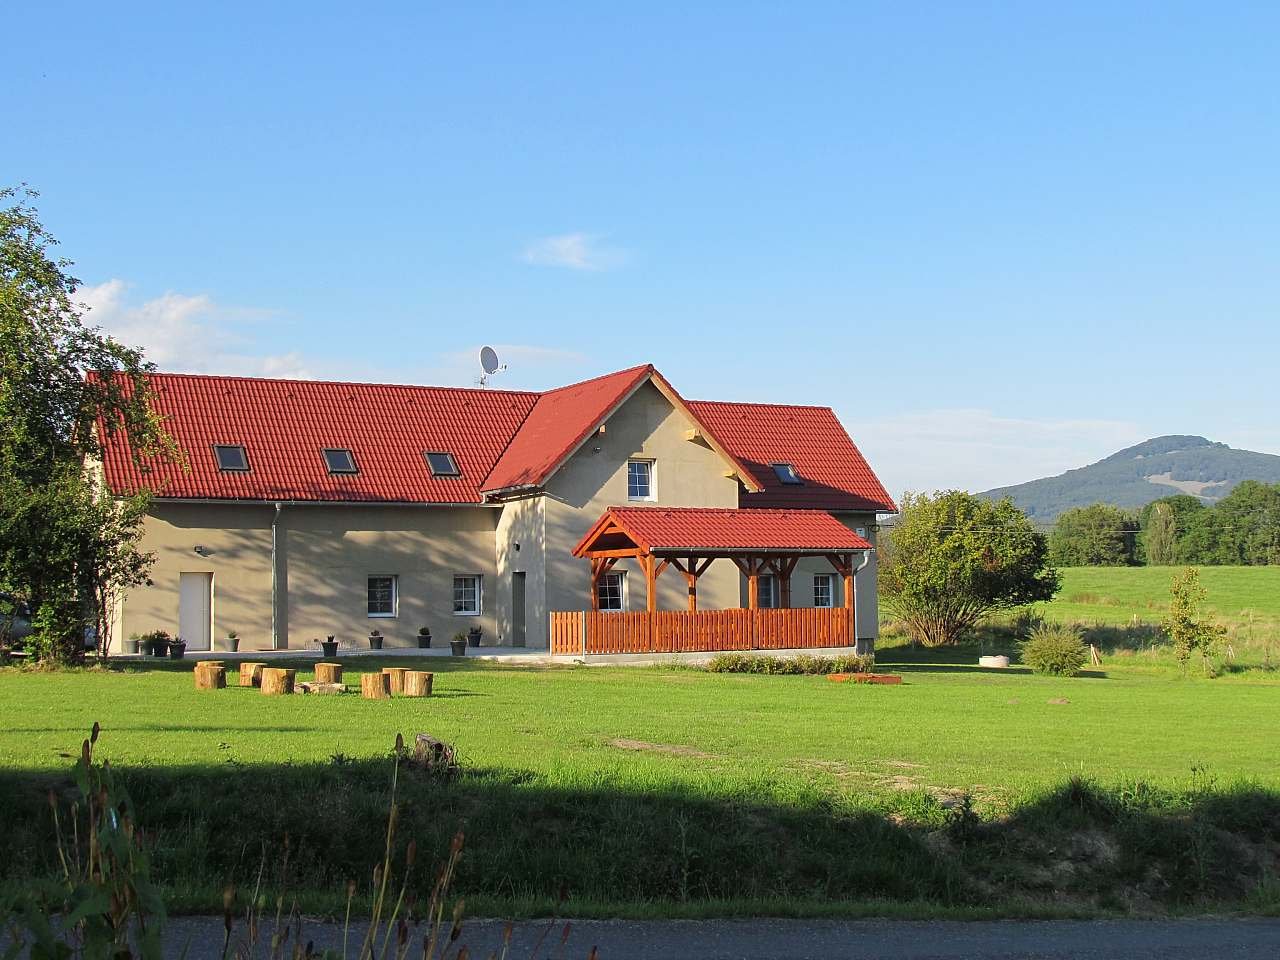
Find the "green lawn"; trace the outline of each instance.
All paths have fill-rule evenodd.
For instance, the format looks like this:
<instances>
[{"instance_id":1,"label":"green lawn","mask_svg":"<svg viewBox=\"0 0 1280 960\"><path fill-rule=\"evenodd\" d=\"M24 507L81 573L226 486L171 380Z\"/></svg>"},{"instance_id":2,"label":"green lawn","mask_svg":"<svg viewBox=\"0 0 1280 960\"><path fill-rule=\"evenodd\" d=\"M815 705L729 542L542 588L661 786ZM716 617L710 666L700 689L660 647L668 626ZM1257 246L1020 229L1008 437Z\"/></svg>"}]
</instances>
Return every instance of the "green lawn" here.
<instances>
[{"instance_id":1,"label":"green lawn","mask_svg":"<svg viewBox=\"0 0 1280 960\"><path fill-rule=\"evenodd\" d=\"M1063 584L1058 596L1043 607L1051 616L1062 619L1124 623L1133 619L1157 621L1167 612L1171 581L1182 567L1142 567L1122 568L1088 567L1062 569ZM1280 566L1234 567L1210 567L1199 567L1201 582L1207 593L1206 606L1222 619L1235 623L1251 613L1274 628L1280 623Z\"/></svg>"},{"instance_id":2,"label":"green lawn","mask_svg":"<svg viewBox=\"0 0 1280 960\"><path fill-rule=\"evenodd\" d=\"M578 913L686 913L787 912L864 912L871 903L953 909L1020 903L1017 911L1173 908L1212 901L1272 910L1278 898L1256 869L1240 867L1239 844L1280 843L1280 770L1275 763L1275 730L1280 728L1280 675L1255 669L1209 680L1117 660L1095 675L1063 680L975 669L973 650L928 654L887 650L878 665L906 676L901 687L851 686L813 677L718 675L678 668L514 668L473 661L432 660L437 694L428 700L365 701L356 696L267 698L248 688L194 691L189 665L50 673L0 669L0 806L16 813L0 842L0 875L17 881L48 863L44 792L65 770L90 724L101 722L100 753L124 772L145 824L158 831L157 868L186 904L213 905L223 882L251 874L261 850L279 848L290 836L301 894L317 905L373 864L385 815L390 749L397 733L428 732L457 746L465 773L451 784L403 779L404 828L437 853L463 824L469 840L459 883L474 901L508 913L551 910L557 889L569 889ZM1052 863L1078 830L1105 831L1120 852L1056 880ZM1188 810L1227 831L1245 831L1206 859L1182 865ZM955 800L972 793L979 818L956 820ZM348 683L357 671L397 661L348 660ZM1135 906L1120 891L1153 886Z\"/></svg>"}]
</instances>

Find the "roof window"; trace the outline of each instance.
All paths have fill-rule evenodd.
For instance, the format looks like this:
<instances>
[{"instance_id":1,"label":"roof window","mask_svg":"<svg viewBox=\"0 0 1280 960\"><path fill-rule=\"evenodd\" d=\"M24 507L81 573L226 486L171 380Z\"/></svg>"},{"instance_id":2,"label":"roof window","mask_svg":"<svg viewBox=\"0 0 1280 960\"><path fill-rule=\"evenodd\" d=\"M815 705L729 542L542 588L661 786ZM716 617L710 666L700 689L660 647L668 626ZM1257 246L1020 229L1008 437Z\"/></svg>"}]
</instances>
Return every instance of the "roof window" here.
<instances>
[{"instance_id":1,"label":"roof window","mask_svg":"<svg viewBox=\"0 0 1280 960\"><path fill-rule=\"evenodd\" d=\"M215 444L213 448L219 470L226 472L249 472L249 467L246 451L244 445L233 445Z\"/></svg>"},{"instance_id":2,"label":"roof window","mask_svg":"<svg viewBox=\"0 0 1280 960\"><path fill-rule=\"evenodd\" d=\"M794 465L790 463L780 462L771 463L771 465L779 481L784 484L795 485L803 484L803 481L796 471Z\"/></svg>"},{"instance_id":3,"label":"roof window","mask_svg":"<svg viewBox=\"0 0 1280 960\"><path fill-rule=\"evenodd\" d=\"M459 476L460 472L452 455L447 452L440 452L426 451L424 455L433 476Z\"/></svg>"},{"instance_id":4,"label":"roof window","mask_svg":"<svg viewBox=\"0 0 1280 960\"><path fill-rule=\"evenodd\" d=\"M355 474L359 472L351 450L343 448L325 448L322 452L327 467L330 474Z\"/></svg>"}]
</instances>

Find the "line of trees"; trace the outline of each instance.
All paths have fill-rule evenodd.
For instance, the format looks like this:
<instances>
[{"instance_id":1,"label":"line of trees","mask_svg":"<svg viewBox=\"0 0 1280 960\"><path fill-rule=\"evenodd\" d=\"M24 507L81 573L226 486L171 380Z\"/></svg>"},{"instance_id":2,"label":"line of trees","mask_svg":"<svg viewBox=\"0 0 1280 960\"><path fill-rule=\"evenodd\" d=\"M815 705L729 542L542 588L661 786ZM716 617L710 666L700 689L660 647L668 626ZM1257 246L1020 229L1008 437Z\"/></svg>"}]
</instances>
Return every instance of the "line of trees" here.
<instances>
[{"instance_id":1,"label":"line of trees","mask_svg":"<svg viewBox=\"0 0 1280 960\"><path fill-rule=\"evenodd\" d=\"M1190 495L1176 495L1157 500L1135 513L1102 503L1061 513L1049 537L1050 561L1056 566L1211 565L1257 565L1280 564L1280 484L1273 485L1247 480L1236 486L1229 495L1211 506Z\"/></svg>"}]
</instances>

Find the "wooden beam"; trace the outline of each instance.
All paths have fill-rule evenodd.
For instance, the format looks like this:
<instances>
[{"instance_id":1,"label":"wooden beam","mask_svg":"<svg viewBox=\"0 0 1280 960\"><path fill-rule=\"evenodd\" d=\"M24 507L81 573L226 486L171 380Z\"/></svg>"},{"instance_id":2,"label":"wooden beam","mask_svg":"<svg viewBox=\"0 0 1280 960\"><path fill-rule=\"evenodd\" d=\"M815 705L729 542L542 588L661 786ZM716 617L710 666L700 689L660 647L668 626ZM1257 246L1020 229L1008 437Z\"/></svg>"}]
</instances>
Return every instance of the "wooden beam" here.
<instances>
[{"instance_id":1,"label":"wooden beam","mask_svg":"<svg viewBox=\"0 0 1280 960\"><path fill-rule=\"evenodd\" d=\"M656 611L656 570L655 559L652 554L642 554L639 558L646 580L646 609L651 613Z\"/></svg>"}]
</instances>

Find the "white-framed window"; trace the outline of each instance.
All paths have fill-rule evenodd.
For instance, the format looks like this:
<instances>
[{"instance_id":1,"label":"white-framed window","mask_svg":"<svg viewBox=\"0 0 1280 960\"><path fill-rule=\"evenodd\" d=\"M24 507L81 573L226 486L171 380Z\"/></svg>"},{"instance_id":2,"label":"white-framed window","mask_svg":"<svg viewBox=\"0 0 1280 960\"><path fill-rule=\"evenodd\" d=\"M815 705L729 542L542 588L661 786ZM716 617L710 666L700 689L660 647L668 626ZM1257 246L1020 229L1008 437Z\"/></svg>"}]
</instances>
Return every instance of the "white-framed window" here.
<instances>
[{"instance_id":1,"label":"white-framed window","mask_svg":"<svg viewBox=\"0 0 1280 960\"><path fill-rule=\"evenodd\" d=\"M834 606L834 593L833 589L834 581L832 574L814 574L813 579L813 607L824 607L829 608Z\"/></svg>"},{"instance_id":2,"label":"white-framed window","mask_svg":"<svg viewBox=\"0 0 1280 960\"><path fill-rule=\"evenodd\" d=\"M625 609L625 572L620 571L605 573L597 583L597 593L598 609L602 611L621 611Z\"/></svg>"},{"instance_id":3,"label":"white-framed window","mask_svg":"<svg viewBox=\"0 0 1280 960\"><path fill-rule=\"evenodd\" d=\"M478 575L460 575L453 578L453 614L461 616L479 616L482 611L482 577Z\"/></svg>"},{"instance_id":4,"label":"white-framed window","mask_svg":"<svg viewBox=\"0 0 1280 960\"><path fill-rule=\"evenodd\" d=\"M763 575L758 578L758 604L760 608L776 608L779 604L779 595L778 580L775 575Z\"/></svg>"},{"instance_id":5,"label":"white-framed window","mask_svg":"<svg viewBox=\"0 0 1280 960\"><path fill-rule=\"evenodd\" d=\"M367 576L367 616L371 618L395 618L398 614L398 576L394 575L379 574Z\"/></svg>"},{"instance_id":6,"label":"white-framed window","mask_svg":"<svg viewBox=\"0 0 1280 960\"><path fill-rule=\"evenodd\" d=\"M628 461L627 468L627 492L629 500L654 500L654 462L650 460L633 459Z\"/></svg>"}]
</instances>

